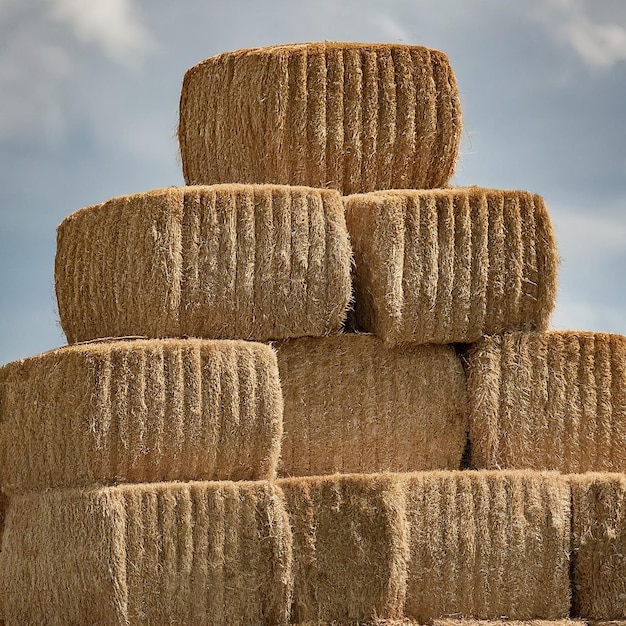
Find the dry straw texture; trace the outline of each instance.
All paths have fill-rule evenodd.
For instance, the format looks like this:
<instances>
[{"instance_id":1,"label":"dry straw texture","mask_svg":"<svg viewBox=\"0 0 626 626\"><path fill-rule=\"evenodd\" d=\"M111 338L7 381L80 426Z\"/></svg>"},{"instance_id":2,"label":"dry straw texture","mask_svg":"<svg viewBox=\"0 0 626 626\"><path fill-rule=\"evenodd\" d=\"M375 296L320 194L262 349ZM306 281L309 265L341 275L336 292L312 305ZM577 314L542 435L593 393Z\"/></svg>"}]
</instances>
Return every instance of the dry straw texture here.
<instances>
[{"instance_id":1,"label":"dry straw texture","mask_svg":"<svg viewBox=\"0 0 626 626\"><path fill-rule=\"evenodd\" d=\"M354 250L356 267L355 276L356 319L360 328L374 333L391 343L405 342L434 343L473 342L483 335L518 330L540 330L546 327L555 302L558 258L553 230L542 197L526 192L468 188L413 191L408 190L351 196L345 199L346 219Z\"/></svg>"},{"instance_id":2,"label":"dry straw texture","mask_svg":"<svg viewBox=\"0 0 626 626\"><path fill-rule=\"evenodd\" d=\"M522 621L520 620L496 620L458 619L449 618L445 619L437 619L433 620L431 626L586 626L586 622L581 620L572 619L550 620L535 619Z\"/></svg>"},{"instance_id":3,"label":"dry straw texture","mask_svg":"<svg viewBox=\"0 0 626 626\"><path fill-rule=\"evenodd\" d=\"M283 489L292 527L294 546L294 599L292 617L295 622L333 621L345 623L406 616L422 623L446 615L467 615L488 619L530 619L540 616L551 620L569 616L570 600L569 559L570 537L570 492L568 484L559 474L518 472L422 472L411 474L344 475L278 480Z\"/></svg>"},{"instance_id":4,"label":"dry straw texture","mask_svg":"<svg viewBox=\"0 0 626 626\"><path fill-rule=\"evenodd\" d=\"M68 347L9 364L0 369L0 396L3 418L0 424L0 477L7 491L17 492L55 487L86 486L98 483L270 478L275 475L282 433L282 399L275 353L268 345L240 341L170 340L103 342Z\"/></svg>"},{"instance_id":5,"label":"dry straw texture","mask_svg":"<svg viewBox=\"0 0 626 626\"><path fill-rule=\"evenodd\" d=\"M623 620L626 615L626 476L622 474L598 474L571 475L573 520L573 609L576 615L595 620Z\"/></svg>"},{"instance_id":6,"label":"dry straw texture","mask_svg":"<svg viewBox=\"0 0 626 626\"><path fill-rule=\"evenodd\" d=\"M80 210L64 220L58 229L55 277L61 323L70 343L104 337L144 336L149 337L188 336L223 339L244 339L265 340L329 334L341 328L351 293L350 271L351 253L340 195L336 191L271 185L232 185L205 187L172 188L116 198L102 204Z\"/></svg>"},{"instance_id":7,"label":"dry straw texture","mask_svg":"<svg viewBox=\"0 0 626 626\"><path fill-rule=\"evenodd\" d=\"M466 441L467 419L465 376L459 358L450 346L418 346L406 344L391 349L373 335L344 334L335 337L293 339L277 344L279 370L285 404L283 441L279 474L285 476L388 471L408 471L438 469L459 469Z\"/></svg>"},{"instance_id":8,"label":"dry straw texture","mask_svg":"<svg viewBox=\"0 0 626 626\"><path fill-rule=\"evenodd\" d=\"M188 624L199 625L286 624L291 594L291 536L280 494L270 482L250 483L169 483L157 485L133 485L89 491L61 490L15 497L8 517L4 548L1 558L2 571L11 573L1 578L8 624L46 624L151 625Z\"/></svg>"},{"instance_id":9,"label":"dry straw texture","mask_svg":"<svg viewBox=\"0 0 626 626\"><path fill-rule=\"evenodd\" d=\"M470 435L473 465L477 467L552 469L568 472L605 471L626 471L626 336L587 332L560 331L544 333L515 333L483 338L473 345L468 355L468 390L470 405Z\"/></svg>"},{"instance_id":10,"label":"dry straw texture","mask_svg":"<svg viewBox=\"0 0 626 626\"><path fill-rule=\"evenodd\" d=\"M455 78L445 53L416 46L377 44L324 43L287 45L225 53L206 60L187 71L183 84L180 107L179 141L185 179L189 184L231 182L296 184L335 188L346 194L393 188L429 188L445 186L454 171L461 133L461 110Z\"/></svg>"}]
</instances>

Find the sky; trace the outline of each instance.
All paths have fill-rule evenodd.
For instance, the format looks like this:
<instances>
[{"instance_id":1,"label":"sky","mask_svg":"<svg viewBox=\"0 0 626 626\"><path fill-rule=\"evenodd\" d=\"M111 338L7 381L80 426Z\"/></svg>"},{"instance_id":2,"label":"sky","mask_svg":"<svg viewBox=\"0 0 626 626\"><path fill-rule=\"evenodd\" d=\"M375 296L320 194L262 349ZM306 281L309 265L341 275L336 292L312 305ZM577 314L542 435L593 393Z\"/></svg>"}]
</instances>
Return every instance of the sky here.
<instances>
[{"instance_id":1,"label":"sky","mask_svg":"<svg viewBox=\"0 0 626 626\"><path fill-rule=\"evenodd\" d=\"M461 155L452 184L528 190L542 195L550 211L561 255L560 289L552 327L626 333L626 2L622 0L441 0L231 0L227 2L146 0L0 0L0 364L66 344L59 325L54 290L56 227L69 213L115 196L183 183L176 136L178 104L184 72L201 60L224 51L283 43L324 40L405 43L438 48L448 54L459 85L464 121Z\"/></svg>"}]
</instances>

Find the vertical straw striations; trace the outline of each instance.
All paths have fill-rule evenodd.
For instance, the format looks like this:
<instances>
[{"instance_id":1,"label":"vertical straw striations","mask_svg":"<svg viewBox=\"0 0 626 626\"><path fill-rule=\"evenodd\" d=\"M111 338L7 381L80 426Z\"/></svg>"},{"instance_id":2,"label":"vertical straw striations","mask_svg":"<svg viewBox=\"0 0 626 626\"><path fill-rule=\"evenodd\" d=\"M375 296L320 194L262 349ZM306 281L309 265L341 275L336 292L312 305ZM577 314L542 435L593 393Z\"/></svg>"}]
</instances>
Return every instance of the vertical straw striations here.
<instances>
[{"instance_id":1,"label":"vertical straw striations","mask_svg":"<svg viewBox=\"0 0 626 626\"><path fill-rule=\"evenodd\" d=\"M537 330L546 328L555 301L558 258L552 227L542 197L525 192L470 188L419 191L403 190L351 196L345 199L347 225L353 245L356 265L354 281L356 320L360 329L372 332L391 343L409 342L434 343L473 342L484 334L497 334L510 330Z\"/></svg>"},{"instance_id":2,"label":"vertical straw striations","mask_svg":"<svg viewBox=\"0 0 626 626\"><path fill-rule=\"evenodd\" d=\"M472 446L472 463L474 467L552 469L564 472L611 471L626 471L626 337L592 332L555 331L544 333L515 333L483 338L472 346L468 355L468 388L470 411L470 438Z\"/></svg>"},{"instance_id":3,"label":"vertical straw striations","mask_svg":"<svg viewBox=\"0 0 626 626\"><path fill-rule=\"evenodd\" d=\"M101 205L83 209L65 219L59 227L55 274L61 323L70 343L104 337L144 336L148 337L187 336L221 339L248 339L262 341L302 336L321 336L340 330L351 293L351 251L340 196L336 191L271 185L230 185L207 187L173 188L111 199Z\"/></svg>"},{"instance_id":4,"label":"vertical straw striations","mask_svg":"<svg viewBox=\"0 0 626 626\"><path fill-rule=\"evenodd\" d=\"M12 573L1 581L8 623L144 625L197 624L228 626L265 623L278 625L287 623L292 587L291 562L291 535L280 493L272 484L261 481L254 483L167 483L152 485L133 485L88 491L60 490L14 497L8 519L1 571Z\"/></svg>"},{"instance_id":5,"label":"vertical straw striations","mask_svg":"<svg viewBox=\"0 0 626 626\"><path fill-rule=\"evenodd\" d=\"M417 46L328 42L287 45L230 52L207 59L187 71L183 82L178 135L186 184L210 184L227 182L291 184L334 188L346 194L393 188L431 188L445 186L454 171L461 135L461 109L454 74L445 53Z\"/></svg>"},{"instance_id":6,"label":"vertical straw striations","mask_svg":"<svg viewBox=\"0 0 626 626\"><path fill-rule=\"evenodd\" d=\"M282 397L275 354L269 346L248 341L165 340L104 342L67 347L0 367L0 395L3 417L0 426L0 475L5 490L14 492L118 482L151 482L170 480L258 479L275 477L282 434Z\"/></svg>"},{"instance_id":7,"label":"vertical straw striations","mask_svg":"<svg viewBox=\"0 0 626 626\"><path fill-rule=\"evenodd\" d=\"M372 335L347 334L328 338L305 338L289 340L276 344L279 370L284 399L284 433L279 474L285 476L387 471L409 471L435 469L459 469L466 442L467 416L465 377L460 360L451 346L416 346L408 344L391 348Z\"/></svg>"}]
</instances>

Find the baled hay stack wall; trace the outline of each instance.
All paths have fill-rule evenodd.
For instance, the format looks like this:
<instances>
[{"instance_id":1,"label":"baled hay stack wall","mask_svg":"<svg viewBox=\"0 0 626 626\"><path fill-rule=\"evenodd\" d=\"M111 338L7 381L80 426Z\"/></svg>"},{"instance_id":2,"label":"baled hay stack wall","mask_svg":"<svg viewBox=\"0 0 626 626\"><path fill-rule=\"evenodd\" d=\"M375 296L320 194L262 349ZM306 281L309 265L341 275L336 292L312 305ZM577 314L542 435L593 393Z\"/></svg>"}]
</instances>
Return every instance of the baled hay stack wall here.
<instances>
[{"instance_id":1,"label":"baled hay stack wall","mask_svg":"<svg viewBox=\"0 0 626 626\"><path fill-rule=\"evenodd\" d=\"M279 475L290 476L342 473L366 473L384 471L409 471L439 469L459 469L466 442L467 416L465 377L460 360L451 346L417 346L409 344L391 348L372 335L347 334L326 338L303 338L284 341L276 345L281 383L284 399L284 432Z\"/></svg>"},{"instance_id":2,"label":"baled hay stack wall","mask_svg":"<svg viewBox=\"0 0 626 626\"><path fill-rule=\"evenodd\" d=\"M542 197L525 192L470 188L386 192L352 196L345 199L346 219L354 250L356 268L355 275L356 320L360 328L374 333L391 343L405 342L434 343L472 342L485 334L497 334L509 330L540 330L546 327L555 302L558 258L553 230Z\"/></svg>"},{"instance_id":3,"label":"baled hay stack wall","mask_svg":"<svg viewBox=\"0 0 626 626\"><path fill-rule=\"evenodd\" d=\"M172 188L116 198L99 205L82 209L64 220L58 230L55 276L61 323L70 343L104 337L143 336L150 337L189 336L222 339L250 339L262 341L302 336L321 336L340 329L351 294L351 252L340 195L336 191L283 186L234 184L210 187Z\"/></svg>"},{"instance_id":4,"label":"baled hay stack wall","mask_svg":"<svg viewBox=\"0 0 626 626\"><path fill-rule=\"evenodd\" d=\"M287 45L230 52L207 59L186 72L180 103L179 143L185 179L188 184L232 182L297 184L339 189L344 195L391 188L431 188L445 186L454 171L461 134L461 109L454 75L446 54L413 45L325 43Z\"/></svg>"},{"instance_id":5,"label":"baled hay stack wall","mask_svg":"<svg viewBox=\"0 0 626 626\"><path fill-rule=\"evenodd\" d=\"M294 600L292 616L295 622L336 621L345 623L406 616L422 623L446 615L465 615L498 620L502 615L514 619L560 619L569 615L570 601L569 559L570 539L570 491L567 481L558 474L525 472L421 472L410 474L342 475L278 480L285 494L294 540Z\"/></svg>"},{"instance_id":6,"label":"baled hay stack wall","mask_svg":"<svg viewBox=\"0 0 626 626\"><path fill-rule=\"evenodd\" d=\"M553 469L565 472L607 471L626 471L626 337L590 332L559 331L544 333L515 333L483 338L473 345L468 356L468 387L470 410L470 432L472 463L475 467Z\"/></svg>"},{"instance_id":7,"label":"baled hay stack wall","mask_svg":"<svg viewBox=\"0 0 626 626\"><path fill-rule=\"evenodd\" d=\"M595 620L623 620L626 615L626 477L623 473L617 474L592 473L571 476L573 519L573 609L576 615Z\"/></svg>"},{"instance_id":8,"label":"baled hay stack wall","mask_svg":"<svg viewBox=\"0 0 626 626\"><path fill-rule=\"evenodd\" d=\"M269 482L250 483L174 483L155 485L132 485L88 491L60 490L14 497L7 521L5 547L1 559L2 571L11 574L2 578L6 620L16 624L68 624L146 625L192 624L197 625L286 624L291 596L291 534L279 491Z\"/></svg>"},{"instance_id":9,"label":"baled hay stack wall","mask_svg":"<svg viewBox=\"0 0 626 626\"><path fill-rule=\"evenodd\" d=\"M269 346L250 342L170 339L104 342L67 347L6 365L0 369L0 394L3 418L0 424L0 476L6 490L14 492L117 482L153 482L168 480L274 478L282 434L282 398L275 353Z\"/></svg>"}]
</instances>

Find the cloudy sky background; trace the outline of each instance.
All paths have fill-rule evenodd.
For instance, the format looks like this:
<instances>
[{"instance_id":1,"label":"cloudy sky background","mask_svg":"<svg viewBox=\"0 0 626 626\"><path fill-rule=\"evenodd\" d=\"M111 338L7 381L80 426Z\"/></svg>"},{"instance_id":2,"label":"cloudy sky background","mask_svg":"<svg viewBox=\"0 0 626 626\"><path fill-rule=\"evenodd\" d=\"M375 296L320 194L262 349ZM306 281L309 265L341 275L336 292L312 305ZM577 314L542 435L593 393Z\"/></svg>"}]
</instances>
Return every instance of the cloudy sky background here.
<instances>
[{"instance_id":1,"label":"cloudy sky background","mask_svg":"<svg viewBox=\"0 0 626 626\"><path fill-rule=\"evenodd\" d=\"M551 212L561 251L560 292L553 326L626 333L626 2L622 0L337 0L231 0L227 2L184 0L0 0L0 364L65 344L56 313L53 274L56 226L70 212L118 195L183 183L175 136L180 91L184 70L205 58L227 50L290 42L324 40L403 42L438 48L448 53L459 82L464 114L464 139L454 184L526 189L543 195Z\"/></svg>"}]
</instances>

